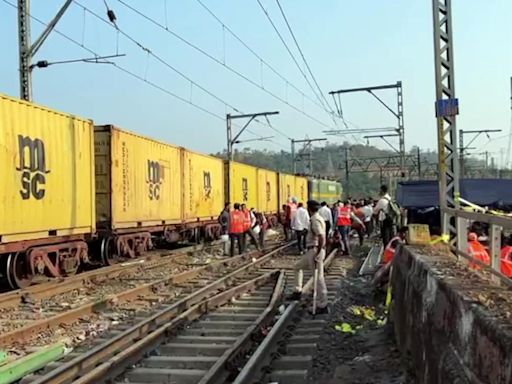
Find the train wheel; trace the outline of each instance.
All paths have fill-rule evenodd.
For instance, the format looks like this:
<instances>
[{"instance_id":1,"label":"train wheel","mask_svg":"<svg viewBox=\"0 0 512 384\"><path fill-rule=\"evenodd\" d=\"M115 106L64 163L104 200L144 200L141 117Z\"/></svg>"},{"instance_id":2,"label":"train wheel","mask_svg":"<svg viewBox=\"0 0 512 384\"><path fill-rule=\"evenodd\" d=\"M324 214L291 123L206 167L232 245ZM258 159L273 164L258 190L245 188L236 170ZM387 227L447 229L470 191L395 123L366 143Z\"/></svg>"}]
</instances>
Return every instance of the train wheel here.
<instances>
[{"instance_id":1,"label":"train wheel","mask_svg":"<svg viewBox=\"0 0 512 384\"><path fill-rule=\"evenodd\" d=\"M31 283L34 277L29 271L29 266L26 259L25 254L16 252L8 255L6 266L6 273L7 279L9 286L13 289L22 289L28 287Z\"/></svg>"},{"instance_id":2,"label":"train wheel","mask_svg":"<svg viewBox=\"0 0 512 384\"><path fill-rule=\"evenodd\" d=\"M116 250L114 238L110 237L102 239L101 248L101 255L102 261L105 266L109 266L118 263L119 257Z\"/></svg>"}]
</instances>

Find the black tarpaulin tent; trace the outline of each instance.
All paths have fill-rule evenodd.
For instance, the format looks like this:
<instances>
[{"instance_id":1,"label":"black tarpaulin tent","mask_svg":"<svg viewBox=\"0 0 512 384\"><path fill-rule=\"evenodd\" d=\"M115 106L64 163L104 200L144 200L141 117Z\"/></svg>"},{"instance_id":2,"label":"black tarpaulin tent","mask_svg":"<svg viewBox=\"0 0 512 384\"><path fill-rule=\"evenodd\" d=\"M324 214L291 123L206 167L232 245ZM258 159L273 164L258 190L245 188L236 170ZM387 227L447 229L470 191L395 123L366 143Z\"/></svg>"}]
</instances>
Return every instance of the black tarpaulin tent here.
<instances>
[{"instance_id":1,"label":"black tarpaulin tent","mask_svg":"<svg viewBox=\"0 0 512 384\"><path fill-rule=\"evenodd\" d=\"M460 183L460 193L461 197L477 205L497 208L512 207L512 179L463 179ZM397 203L402 207L408 209L421 209L439 206L439 184L437 180L427 180L425 181L415 181L399 182L397 189Z\"/></svg>"}]
</instances>

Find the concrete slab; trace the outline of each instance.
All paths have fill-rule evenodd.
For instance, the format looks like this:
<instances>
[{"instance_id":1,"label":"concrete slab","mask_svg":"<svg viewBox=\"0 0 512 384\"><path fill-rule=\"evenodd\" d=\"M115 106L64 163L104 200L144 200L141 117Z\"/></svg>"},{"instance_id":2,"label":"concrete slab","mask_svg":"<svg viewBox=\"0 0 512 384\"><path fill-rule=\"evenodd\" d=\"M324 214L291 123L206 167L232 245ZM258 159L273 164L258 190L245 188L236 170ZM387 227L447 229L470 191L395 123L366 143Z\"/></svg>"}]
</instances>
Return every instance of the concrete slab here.
<instances>
[{"instance_id":1,"label":"concrete slab","mask_svg":"<svg viewBox=\"0 0 512 384\"><path fill-rule=\"evenodd\" d=\"M177 356L221 356L224 352L229 346L224 344L198 344L176 343L171 342L160 346L160 355Z\"/></svg>"},{"instance_id":2,"label":"concrete slab","mask_svg":"<svg viewBox=\"0 0 512 384\"><path fill-rule=\"evenodd\" d=\"M215 356L151 356L143 360L143 366L150 368L182 369L191 369L208 370L219 358Z\"/></svg>"},{"instance_id":3,"label":"concrete slab","mask_svg":"<svg viewBox=\"0 0 512 384\"><path fill-rule=\"evenodd\" d=\"M207 370L193 370L173 369L151 368L140 367L132 370L127 373L126 376L131 382L156 383L162 384L163 383L172 383L189 384L196 383L206 374Z\"/></svg>"},{"instance_id":4,"label":"concrete slab","mask_svg":"<svg viewBox=\"0 0 512 384\"><path fill-rule=\"evenodd\" d=\"M270 375L270 382L275 382L281 384L307 384L307 370L275 370Z\"/></svg>"},{"instance_id":5,"label":"concrete slab","mask_svg":"<svg viewBox=\"0 0 512 384\"><path fill-rule=\"evenodd\" d=\"M393 262L392 285L394 299L392 311L397 341L403 355L410 357L419 384L464 383L484 383L503 384L512 382L512 333L510 325L512 318L512 307L510 291L504 287L495 286L488 278L470 270L452 256L428 247L401 247Z\"/></svg>"},{"instance_id":6,"label":"concrete slab","mask_svg":"<svg viewBox=\"0 0 512 384\"><path fill-rule=\"evenodd\" d=\"M312 366L313 360L312 356L283 356L272 362L272 368L276 370L309 370Z\"/></svg>"}]
</instances>

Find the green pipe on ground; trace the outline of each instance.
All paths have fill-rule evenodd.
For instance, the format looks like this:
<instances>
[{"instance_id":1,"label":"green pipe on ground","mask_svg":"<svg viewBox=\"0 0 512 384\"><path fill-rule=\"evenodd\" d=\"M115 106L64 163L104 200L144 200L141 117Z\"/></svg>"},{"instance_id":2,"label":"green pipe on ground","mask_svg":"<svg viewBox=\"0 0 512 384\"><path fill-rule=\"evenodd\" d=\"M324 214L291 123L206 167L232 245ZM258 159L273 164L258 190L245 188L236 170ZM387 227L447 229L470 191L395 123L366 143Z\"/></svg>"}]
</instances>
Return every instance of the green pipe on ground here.
<instances>
[{"instance_id":1,"label":"green pipe on ground","mask_svg":"<svg viewBox=\"0 0 512 384\"><path fill-rule=\"evenodd\" d=\"M3 365L0 365L0 384L10 384L44 367L48 364L58 359L71 351L71 349L67 348L62 342L44 347L37 351L13 361Z\"/></svg>"},{"instance_id":2,"label":"green pipe on ground","mask_svg":"<svg viewBox=\"0 0 512 384\"><path fill-rule=\"evenodd\" d=\"M8 356L6 351L0 350L0 366L1 366L7 362L7 356Z\"/></svg>"}]
</instances>

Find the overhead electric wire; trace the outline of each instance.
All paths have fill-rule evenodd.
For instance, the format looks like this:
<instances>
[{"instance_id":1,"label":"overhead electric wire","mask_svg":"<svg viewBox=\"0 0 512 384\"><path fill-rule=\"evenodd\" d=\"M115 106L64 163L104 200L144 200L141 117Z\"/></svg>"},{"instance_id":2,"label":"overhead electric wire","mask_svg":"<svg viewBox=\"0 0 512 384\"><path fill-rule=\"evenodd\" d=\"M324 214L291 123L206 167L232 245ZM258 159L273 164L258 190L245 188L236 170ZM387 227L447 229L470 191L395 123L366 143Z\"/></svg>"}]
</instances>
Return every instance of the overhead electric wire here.
<instances>
[{"instance_id":1,"label":"overhead electric wire","mask_svg":"<svg viewBox=\"0 0 512 384\"><path fill-rule=\"evenodd\" d=\"M223 27L227 31L241 44L251 53L263 64L282 80L300 94L321 109L330 114L332 112L328 110L316 100L312 98L299 88L283 75L264 59L252 48L237 34L228 26L201 0L195 0Z\"/></svg>"},{"instance_id":2,"label":"overhead electric wire","mask_svg":"<svg viewBox=\"0 0 512 384\"><path fill-rule=\"evenodd\" d=\"M109 62L113 67L122 72L151 86L152 87L196 108L209 115L225 122L225 117L203 107L157 84L146 79L130 70L125 68L114 62ZM53 32L85 50L95 56L100 57L101 55L92 49L54 28ZM35 16L31 14L27 14L30 18L44 26L48 26L48 24ZM11 3L7 0L1 0L6 4L17 10L17 5ZM246 129L246 131L259 138L263 138L263 136L259 135L252 131ZM285 147L271 140L267 140L284 149ZM238 109L234 109L238 112L241 113Z\"/></svg>"},{"instance_id":3,"label":"overhead electric wire","mask_svg":"<svg viewBox=\"0 0 512 384\"><path fill-rule=\"evenodd\" d=\"M96 13L82 4L78 0L73 0L74 3L88 12L93 16L110 26L114 28L123 36L149 55L155 58L159 62L173 71L199 89L221 103L239 113L243 114L244 112L240 110L228 102L207 89L189 77L155 53L149 48L123 30L116 24L113 26L105 19L100 15ZM256 118L255 121L265 126L270 128L289 140L289 136L269 124L268 125L263 123ZM246 131L258 137L263 138L263 137L248 129Z\"/></svg>"},{"instance_id":4,"label":"overhead electric wire","mask_svg":"<svg viewBox=\"0 0 512 384\"><path fill-rule=\"evenodd\" d=\"M283 103L313 121L324 127L331 128L330 126L308 113L299 108L276 94L265 88L250 78L204 50L198 46L192 43L177 33L163 25L154 19L128 4L123 0L116 0L121 4L135 13L168 33L174 37L195 50L228 70L237 76Z\"/></svg>"},{"instance_id":5,"label":"overhead electric wire","mask_svg":"<svg viewBox=\"0 0 512 384\"><path fill-rule=\"evenodd\" d=\"M257 0L260 7L270 23L274 30L285 47L290 56L307 83L315 95L315 96L320 102L324 108L326 108L322 99L317 93L313 86L302 69L295 56L284 39L282 35L279 31L266 9L263 5L260 0Z\"/></svg>"},{"instance_id":6,"label":"overhead electric wire","mask_svg":"<svg viewBox=\"0 0 512 384\"><path fill-rule=\"evenodd\" d=\"M280 10L282 16L292 37L295 44L305 64L307 69L317 88L321 96L325 103L329 108L331 113L334 114L334 112L320 87L311 69L307 60L306 59L293 31L279 0L275 0Z\"/></svg>"},{"instance_id":7,"label":"overhead electric wire","mask_svg":"<svg viewBox=\"0 0 512 384\"><path fill-rule=\"evenodd\" d=\"M334 117L334 111L331 109L329 104L325 105L323 101L325 98L320 90L321 97L317 93L317 92L302 69L300 65L280 32L270 16L268 12L261 2L262 1L258 0L257 1L260 7L270 23L274 30L285 47L290 56L307 83L315 95L322 105L323 109L327 111L335 125L337 125L337 121Z\"/></svg>"}]
</instances>

